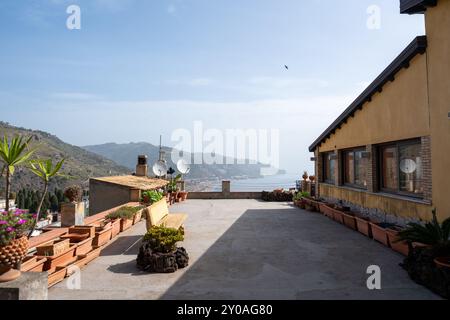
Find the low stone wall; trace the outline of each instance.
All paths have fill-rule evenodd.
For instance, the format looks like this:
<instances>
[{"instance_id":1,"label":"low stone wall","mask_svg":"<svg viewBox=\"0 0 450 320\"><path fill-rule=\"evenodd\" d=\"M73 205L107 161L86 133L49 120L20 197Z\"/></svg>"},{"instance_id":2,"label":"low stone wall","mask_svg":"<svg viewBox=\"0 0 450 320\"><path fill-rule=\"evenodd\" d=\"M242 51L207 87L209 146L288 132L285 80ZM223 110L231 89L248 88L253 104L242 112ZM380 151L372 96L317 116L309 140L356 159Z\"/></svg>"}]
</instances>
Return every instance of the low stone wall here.
<instances>
[{"instance_id":1,"label":"low stone wall","mask_svg":"<svg viewBox=\"0 0 450 320\"><path fill-rule=\"evenodd\" d=\"M190 192L187 199L210 200L233 199L258 199L258 200L262 199L262 192L228 192L230 193L224 192Z\"/></svg>"}]
</instances>

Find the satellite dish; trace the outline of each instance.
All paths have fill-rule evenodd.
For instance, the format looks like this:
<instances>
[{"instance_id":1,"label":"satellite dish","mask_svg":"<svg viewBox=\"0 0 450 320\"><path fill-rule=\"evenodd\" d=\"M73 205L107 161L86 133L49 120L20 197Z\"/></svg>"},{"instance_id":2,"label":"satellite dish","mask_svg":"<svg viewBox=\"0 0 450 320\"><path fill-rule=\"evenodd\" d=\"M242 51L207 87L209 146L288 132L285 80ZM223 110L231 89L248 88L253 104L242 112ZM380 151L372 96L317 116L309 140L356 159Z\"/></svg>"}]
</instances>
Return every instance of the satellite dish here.
<instances>
[{"instance_id":1,"label":"satellite dish","mask_svg":"<svg viewBox=\"0 0 450 320\"><path fill-rule=\"evenodd\" d=\"M153 173L158 177L162 177L165 176L168 170L166 163L165 163L162 161L157 161L153 166L152 171L153 169Z\"/></svg>"},{"instance_id":2,"label":"satellite dish","mask_svg":"<svg viewBox=\"0 0 450 320\"><path fill-rule=\"evenodd\" d=\"M184 159L180 159L177 163L177 168L180 173L184 175L188 174L190 171L190 166Z\"/></svg>"}]
</instances>

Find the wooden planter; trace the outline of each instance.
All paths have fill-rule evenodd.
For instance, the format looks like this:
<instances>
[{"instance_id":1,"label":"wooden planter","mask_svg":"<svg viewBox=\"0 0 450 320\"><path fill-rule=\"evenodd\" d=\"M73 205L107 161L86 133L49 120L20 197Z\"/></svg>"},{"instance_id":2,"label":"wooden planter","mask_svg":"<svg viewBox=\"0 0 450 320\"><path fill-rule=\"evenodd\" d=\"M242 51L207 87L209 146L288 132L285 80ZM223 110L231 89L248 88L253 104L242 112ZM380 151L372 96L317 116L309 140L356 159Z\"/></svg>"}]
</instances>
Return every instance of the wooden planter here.
<instances>
[{"instance_id":1,"label":"wooden planter","mask_svg":"<svg viewBox=\"0 0 450 320\"><path fill-rule=\"evenodd\" d=\"M29 256L24 259L21 266L21 272L43 272L44 270L44 265L47 260L46 258L40 258L36 256Z\"/></svg>"},{"instance_id":2,"label":"wooden planter","mask_svg":"<svg viewBox=\"0 0 450 320\"><path fill-rule=\"evenodd\" d=\"M344 213L342 213L343 220L344 224L345 225L349 228L353 230L357 231L357 224L355 216L350 214Z\"/></svg>"},{"instance_id":3,"label":"wooden planter","mask_svg":"<svg viewBox=\"0 0 450 320\"><path fill-rule=\"evenodd\" d=\"M331 219L334 219L334 214L333 216L334 209L329 206L325 204L320 204L320 211L326 216Z\"/></svg>"},{"instance_id":4,"label":"wooden planter","mask_svg":"<svg viewBox=\"0 0 450 320\"><path fill-rule=\"evenodd\" d=\"M141 221L142 217L143 209L139 211L138 211L133 218L133 220L132 224L134 225Z\"/></svg>"},{"instance_id":5,"label":"wooden planter","mask_svg":"<svg viewBox=\"0 0 450 320\"><path fill-rule=\"evenodd\" d=\"M64 252L65 252L69 249L70 245L70 240L68 239L62 239L64 240L59 240L53 241L43 245L36 247L37 255L40 256L57 256Z\"/></svg>"},{"instance_id":6,"label":"wooden planter","mask_svg":"<svg viewBox=\"0 0 450 320\"><path fill-rule=\"evenodd\" d=\"M76 249L75 254L76 256L83 255L91 251L92 251L94 238L89 238L79 243Z\"/></svg>"},{"instance_id":7,"label":"wooden planter","mask_svg":"<svg viewBox=\"0 0 450 320\"><path fill-rule=\"evenodd\" d=\"M360 217L358 217L356 216L355 218L357 226L357 231L366 236L370 238L372 238L372 230L370 222L370 221L371 220Z\"/></svg>"},{"instance_id":8,"label":"wooden planter","mask_svg":"<svg viewBox=\"0 0 450 320\"><path fill-rule=\"evenodd\" d=\"M93 241L92 245L98 247L100 247L106 244L111 240L112 232L112 227L110 224L109 227L102 229L96 232L96 235Z\"/></svg>"},{"instance_id":9,"label":"wooden planter","mask_svg":"<svg viewBox=\"0 0 450 320\"><path fill-rule=\"evenodd\" d=\"M81 269L95 259L99 257L102 249L101 247L94 247L91 251L83 255L80 255L79 254L78 259L75 263L75 265Z\"/></svg>"},{"instance_id":10,"label":"wooden planter","mask_svg":"<svg viewBox=\"0 0 450 320\"><path fill-rule=\"evenodd\" d=\"M48 286L51 287L64 280L67 274L67 267L58 267L53 274L49 274L48 279Z\"/></svg>"},{"instance_id":11,"label":"wooden planter","mask_svg":"<svg viewBox=\"0 0 450 320\"><path fill-rule=\"evenodd\" d=\"M133 219L121 219L121 224L120 228L121 232L125 232L123 231L127 230L133 226Z\"/></svg>"},{"instance_id":12,"label":"wooden planter","mask_svg":"<svg viewBox=\"0 0 450 320\"><path fill-rule=\"evenodd\" d=\"M388 238L386 229L373 222L370 222L372 233L373 239L389 247L389 240Z\"/></svg>"},{"instance_id":13,"label":"wooden planter","mask_svg":"<svg viewBox=\"0 0 450 320\"><path fill-rule=\"evenodd\" d=\"M72 244L66 251L58 255L53 256L49 256L41 257L43 256L38 256L38 258L45 258L47 259L44 265L44 271L46 271L50 274L54 273L58 267L65 267L70 264L74 262L76 259L75 255L75 251L77 246L76 244Z\"/></svg>"},{"instance_id":14,"label":"wooden planter","mask_svg":"<svg viewBox=\"0 0 450 320\"><path fill-rule=\"evenodd\" d=\"M400 253L405 256L409 256L409 246L407 242L403 241L397 242L398 238L398 232L400 231L393 229L386 229L386 231L391 248L395 251Z\"/></svg>"},{"instance_id":15,"label":"wooden planter","mask_svg":"<svg viewBox=\"0 0 450 320\"><path fill-rule=\"evenodd\" d=\"M115 219L117 220L112 221L111 239L115 238L120 232L121 230L121 220L119 219Z\"/></svg>"}]
</instances>

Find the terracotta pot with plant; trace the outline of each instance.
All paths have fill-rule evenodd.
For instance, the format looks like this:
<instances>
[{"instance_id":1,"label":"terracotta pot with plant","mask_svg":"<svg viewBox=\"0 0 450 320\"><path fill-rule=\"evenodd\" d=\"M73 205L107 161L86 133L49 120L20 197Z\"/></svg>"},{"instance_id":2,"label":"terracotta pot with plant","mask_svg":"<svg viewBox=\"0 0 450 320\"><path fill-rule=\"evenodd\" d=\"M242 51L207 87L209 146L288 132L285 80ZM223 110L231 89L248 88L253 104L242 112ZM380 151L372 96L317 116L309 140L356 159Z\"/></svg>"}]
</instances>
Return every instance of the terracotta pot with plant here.
<instances>
[{"instance_id":1,"label":"terracotta pot with plant","mask_svg":"<svg viewBox=\"0 0 450 320\"><path fill-rule=\"evenodd\" d=\"M22 261L26 256L28 249L28 239L26 235L32 227L34 222L34 217L22 210L11 210L9 211L0 212L0 282L5 282L12 281L18 278L21 274L20 270Z\"/></svg>"}]
</instances>

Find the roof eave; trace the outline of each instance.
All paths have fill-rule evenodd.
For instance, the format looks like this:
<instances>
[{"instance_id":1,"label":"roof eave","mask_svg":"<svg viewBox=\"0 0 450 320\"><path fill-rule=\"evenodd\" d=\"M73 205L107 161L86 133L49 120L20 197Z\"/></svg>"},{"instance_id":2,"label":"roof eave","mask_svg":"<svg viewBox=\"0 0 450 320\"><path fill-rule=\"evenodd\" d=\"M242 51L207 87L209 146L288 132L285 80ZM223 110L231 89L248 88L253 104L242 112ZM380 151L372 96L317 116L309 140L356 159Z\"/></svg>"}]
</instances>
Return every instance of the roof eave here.
<instances>
[{"instance_id":1,"label":"roof eave","mask_svg":"<svg viewBox=\"0 0 450 320\"><path fill-rule=\"evenodd\" d=\"M348 118L354 115L356 111L361 109L365 103L371 101L372 96L377 92L381 92L383 87L387 82L395 80L395 76L401 69L409 67L409 63L416 55L425 53L427 46L427 40L426 36L420 36L415 38L399 56L387 67L351 105L326 129L314 142L309 148L309 152L313 152L319 146L347 121Z\"/></svg>"},{"instance_id":2,"label":"roof eave","mask_svg":"<svg viewBox=\"0 0 450 320\"><path fill-rule=\"evenodd\" d=\"M400 12L403 14L422 14L426 11L428 7L432 7L437 5L437 0L400 0Z\"/></svg>"}]
</instances>

